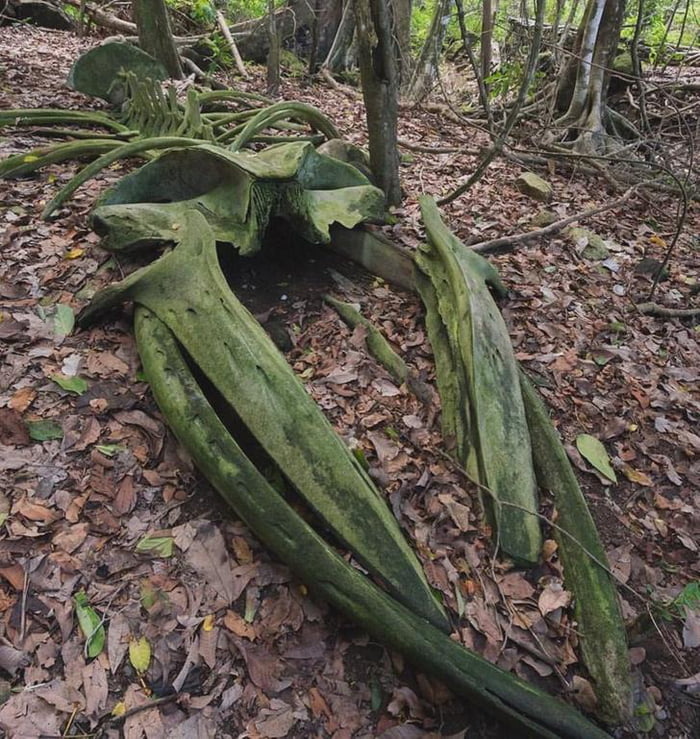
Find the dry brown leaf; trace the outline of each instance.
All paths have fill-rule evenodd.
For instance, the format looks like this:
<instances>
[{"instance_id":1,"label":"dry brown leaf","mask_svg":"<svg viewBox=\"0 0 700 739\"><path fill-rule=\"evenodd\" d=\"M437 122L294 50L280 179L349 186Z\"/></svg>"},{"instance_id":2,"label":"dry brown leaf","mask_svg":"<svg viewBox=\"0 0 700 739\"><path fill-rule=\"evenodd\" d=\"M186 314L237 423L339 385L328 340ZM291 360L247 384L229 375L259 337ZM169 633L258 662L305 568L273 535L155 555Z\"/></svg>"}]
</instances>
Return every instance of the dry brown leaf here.
<instances>
[{"instance_id":1,"label":"dry brown leaf","mask_svg":"<svg viewBox=\"0 0 700 739\"><path fill-rule=\"evenodd\" d=\"M245 661L249 676L253 683L268 695L279 693L293 684L293 678L283 678L284 665L280 661L275 654L266 649L245 644L239 640L234 640Z\"/></svg>"},{"instance_id":2,"label":"dry brown leaf","mask_svg":"<svg viewBox=\"0 0 700 739\"><path fill-rule=\"evenodd\" d=\"M75 552L85 540L89 532L90 527L88 523L84 522L72 525L55 534L52 538L53 543L55 547L69 553Z\"/></svg>"},{"instance_id":3,"label":"dry brown leaf","mask_svg":"<svg viewBox=\"0 0 700 739\"><path fill-rule=\"evenodd\" d=\"M566 608L570 603L572 596L570 592L565 590L560 582L552 581L546 585L538 599L538 607L543 616L544 616L560 608Z\"/></svg>"},{"instance_id":4,"label":"dry brown leaf","mask_svg":"<svg viewBox=\"0 0 700 739\"><path fill-rule=\"evenodd\" d=\"M240 593L235 585L229 556L224 539L219 529L210 522L206 521L200 521L195 524L196 534L186 553L185 558L187 562L219 596L228 603L232 603Z\"/></svg>"},{"instance_id":5,"label":"dry brown leaf","mask_svg":"<svg viewBox=\"0 0 700 739\"><path fill-rule=\"evenodd\" d=\"M607 552L607 556L609 565L614 578L621 583L627 583L631 574L632 564L632 559L631 554L634 547L632 544L624 544Z\"/></svg>"},{"instance_id":6,"label":"dry brown leaf","mask_svg":"<svg viewBox=\"0 0 700 739\"><path fill-rule=\"evenodd\" d=\"M86 701L85 713L94 723L102 714L107 704L108 696L108 689L107 674L99 659L95 659L85 666L82 671L82 677Z\"/></svg>"},{"instance_id":7,"label":"dry brown leaf","mask_svg":"<svg viewBox=\"0 0 700 739\"><path fill-rule=\"evenodd\" d=\"M29 385L18 390L13 394L8 402L8 407L20 413L22 413L29 408L36 398L37 394L36 390Z\"/></svg>"},{"instance_id":8,"label":"dry brown leaf","mask_svg":"<svg viewBox=\"0 0 700 739\"><path fill-rule=\"evenodd\" d=\"M25 446L30 444L31 440L26 426L19 411L11 408L0 408L0 445L11 446Z\"/></svg>"},{"instance_id":9,"label":"dry brown leaf","mask_svg":"<svg viewBox=\"0 0 700 739\"><path fill-rule=\"evenodd\" d=\"M110 619L109 627L107 631L107 651L111 674L116 673L127 652L130 638L130 628L126 616L121 612L116 612Z\"/></svg>"},{"instance_id":10,"label":"dry brown leaf","mask_svg":"<svg viewBox=\"0 0 700 739\"><path fill-rule=\"evenodd\" d=\"M224 626L237 636L253 641L257 638L257 632L255 627L251 624L247 622L238 614L234 611L228 609L223 619Z\"/></svg>"},{"instance_id":11,"label":"dry brown leaf","mask_svg":"<svg viewBox=\"0 0 700 739\"><path fill-rule=\"evenodd\" d=\"M18 562L7 566L0 567L0 576L4 578L16 591L20 592L24 589L25 581L25 572L23 567Z\"/></svg>"},{"instance_id":12,"label":"dry brown leaf","mask_svg":"<svg viewBox=\"0 0 700 739\"><path fill-rule=\"evenodd\" d=\"M684 620L682 633L683 635L683 644L686 649L693 649L700 646L700 609L696 609L686 608L686 615Z\"/></svg>"},{"instance_id":13,"label":"dry brown leaf","mask_svg":"<svg viewBox=\"0 0 700 739\"><path fill-rule=\"evenodd\" d=\"M572 688L571 693L576 703L585 711L589 713L594 713L598 704L598 700L592 685L590 682L581 676L575 675L572 680Z\"/></svg>"},{"instance_id":14,"label":"dry brown leaf","mask_svg":"<svg viewBox=\"0 0 700 739\"><path fill-rule=\"evenodd\" d=\"M219 628L215 626L212 628L205 628L207 623L206 618L204 624L200 628L198 633L199 643L198 647L199 655L210 668L214 669L216 665L216 651L219 634Z\"/></svg>"},{"instance_id":15,"label":"dry brown leaf","mask_svg":"<svg viewBox=\"0 0 700 739\"><path fill-rule=\"evenodd\" d=\"M54 522L60 518L60 514L40 503L31 501L28 497L24 496L12 506L12 514L19 514L28 520L44 524L49 524Z\"/></svg>"},{"instance_id":16,"label":"dry brown leaf","mask_svg":"<svg viewBox=\"0 0 700 739\"><path fill-rule=\"evenodd\" d=\"M135 507L137 500L136 486L131 475L125 475L118 484L112 507L115 512L119 515L123 515L132 511Z\"/></svg>"},{"instance_id":17,"label":"dry brown leaf","mask_svg":"<svg viewBox=\"0 0 700 739\"><path fill-rule=\"evenodd\" d=\"M520 600L524 600L532 597L534 593L535 589L525 578L522 572L512 572L507 574L497 581L500 590L504 596Z\"/></svg>"},{"instance_id":18,"label":"dry brown leaf","mask_svg":"<svg viewBox=\"0 0 700 739\"><path fill-rule=\"evenodd\" d=\"M29 664L30 660L28 656L25 652L16 649L9 645L0 645L0 667L13 678L19 670L25 667Z\"/></svg>"},{"instance_id":19,"label":"dry brown leaf","mask_svg":"<svg viewBox=\"0 0 700 739\"><path fill-rule=\"evenodd\" d=\"M258 719L254 721L255 728L259 731L262 736L272 739L277 739L288 736L297 719L294 714L292 706L277 699L273 699L270 703L270 709L261 709Z\"/></svg>"}]
</instances>

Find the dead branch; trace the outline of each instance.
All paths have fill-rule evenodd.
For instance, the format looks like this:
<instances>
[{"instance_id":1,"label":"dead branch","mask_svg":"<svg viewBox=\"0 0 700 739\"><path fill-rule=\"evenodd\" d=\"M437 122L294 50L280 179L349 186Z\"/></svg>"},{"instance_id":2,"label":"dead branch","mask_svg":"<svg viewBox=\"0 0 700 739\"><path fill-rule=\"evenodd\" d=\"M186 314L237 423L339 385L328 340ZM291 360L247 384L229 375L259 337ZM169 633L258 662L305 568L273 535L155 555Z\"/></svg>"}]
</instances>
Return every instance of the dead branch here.
<instances>
[{"instance_id":1,"label":"dead branch","mask_svg":"<svg viewBox=\"0 0 700 739\"><path fill-rule=\"evenodd\" d=\"M126 21L106 12L93 3L85 3L84 0L65 0L67 4L79 8L85 12L93 22L100 26L114 30L121 34L136 35L137 31L136 25L132 22Z\"/></svg>"},{"instance_id":2,"label":"dead branch","mask_svg":"<svg viewBox=\"0 0 700 739\"><path fill-rule=\"evenodd\" d=\"M245 67L237 46L230 31L223 13L219 10L217 10L216 15L218 26L229 46L237 69L242 77L247 80L251 78Z\"/></svg>"},{"instance_id":3,"label":"dead branch","mask_svg":"<svg viewBox=\"0 0 700 739\"><path fill-rule=\"evenodd\" d=\"M435 154L450 154L459 153L477 156L483 152L481 150L473 149L469 149L462 147L430 147L417 144L401 139L396 142L403 148L420 153Z\"/></svg>"},{"instance_id":4,"label":"dead branch","mask_svg":"<svg viewBox=\"0 0 700 739\"><path fill-rule=\"evenodd\" d=\"M700 316L700 308L684 309L677 309L665 307L653 302L645 302L634 305L641 314L665 318L692 318Z\"/></svg>"},{"instance_id":5,"label":"dead branch","mask_svg":"<svg viewBox=\"0 0 700 739\"><path fill-rule=\"evenodd\" d=\"M545 227L520 234L502 237L478 243L469 247L480 253L500 253L511 251L516 245L559 232L565 227L573 222L586 219L600 213L620 206L632 196L639 186L635 185L627 190L623 196L602 206L590 209L578 214L561 219Z\"/></svg>"}]
</instances>

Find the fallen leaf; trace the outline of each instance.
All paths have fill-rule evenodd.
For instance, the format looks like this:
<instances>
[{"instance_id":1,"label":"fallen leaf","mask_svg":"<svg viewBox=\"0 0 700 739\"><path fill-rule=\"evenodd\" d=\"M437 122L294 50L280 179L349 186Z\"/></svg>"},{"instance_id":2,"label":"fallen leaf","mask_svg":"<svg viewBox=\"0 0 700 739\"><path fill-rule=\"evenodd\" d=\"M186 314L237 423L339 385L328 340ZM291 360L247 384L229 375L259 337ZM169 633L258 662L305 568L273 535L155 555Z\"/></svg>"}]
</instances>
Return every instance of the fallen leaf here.
<instances>
[{"instance_id":1,"label":"fallen leaf","mask_svg":"<svg viewBox=\"0 0 700 739\"><path fill-rule=\"evenodd\" d=\"M575 675L572 680L572 687L571 692L576 703L586 712L593 713L597 707L598 701L597 697L591 683L581 676Z\"/></svg>"},{"instance_id":2,"label":"fallen leaf","mask_svg":"<svg viewBox=\"0 0 700 739\"><path fill-rule=\"evenodd\" d=\"M559 608L564 608L568 606L571 600L571 593L565 590L560 582L554 581L547 584L538 599L538 607L543 617Z\"/></svg>"},{"instance_id":3,"label":"fallen leaf","mask_svg":"<svg viewBox=\"0 0 700 739\"><path fill-rule=\"evenodd\" d=\"M137 552L150 554L154 557L167 558L173 555L173 540L172 536L147 536L140 539L135 548Z\"/></svg>"},{"instance_id":4,"label":"fallen leaf","mask_svg":"<svg viewBox=\"0 0 700 739\"><path fill-rule=\"evenodd\" d=\"M601 442L593 436L586 434L582 434L576 437L576 446L581 455L596 469L606 478L612 482L617 482L617 478L609 460L607 452Z\"/></svg>"},{"instance_id":5,"label":"fallen leaf","mask_svg":"<svg viewBox=\"0 0 700 739\"><path fill-rule=\"evenodd\" d=\"M100 617L90 605L85 591L79 591L73 598L76 615L82 632L86 639L85 652L88 658L93 658L100 654L104 648L106 639L105 630Z\"/></svg>"},{"instance_id":6,"label":"fallen leaf","mask_svg":"<svg viewBox=\"0 0 700 739\"><path fill-rule=\"evenodd\" d=\"M128 649L130 632L129 625L127 620L123 613L117 612L111 617L108 631L107 650L111 673L115 674L119 667Z\"/></svg>"},{"instance_id":7,"label":"fallen leaf","mask_svg":"<svg viewBox=\"0 0 700 739\"><path fill-rule=\"evenodd\" d=\"M18 390L13 394L8 403L8 407L21 413L25 411L33 403L37 396L36 390L29 385Z\"/></svg>"},{"instance_id":8,"label":"fallen leaf","mask_svg":"<svg viewBox=\"0 0 700 739\"><path fill-rule=\"evenodd\" d=\"M687 678L683 678L675 680L674 683L677 687L683 688L686 693L693 695L700 694L700 672L699 672Z\"/></svg>"},{"instance_id":9,"label":"fallen leaf","mask_svg":"<svg viewBox=\"0 0 700 739\"><path fill-rule=\"evenodd\" d=\"M29 435L33 441L44 441L63 439L63 431L60 425L54 421L50 420L39 420L35 421L28 421L27 426Z\"/></svg>"},{"instance_id":10,"label":"fallen leaf","mask_svg":"<svg viewBox=\"0 0 700 739\"><path fill-rule=\"evenodd\" d=\"M230 559L226 545L220 530L208 521L200 521L196 526L196 534L186 553L186 561L203 579L211 587L228 603L232 603L237 596Z\"/></svg>"},{"instance_id":11,"label":"fallen leaf","mask_svg":"<svg viewBox=\"0 0 700 739\"><path fill-rule=\"evenodd\" d=\"M255 627L247 622L238 614L234 611L228 609L223 619L224 626L237 636L245 638L252 641L256 638L257 634Z\"/></svg>"},{"instance_id":12,"label":"fallen leaf","mask_svg":"<svg viewBox=\"0 0 700 739\"><path fill-rule=\"evenodd\" d=\"M77 376L68 376L61 373L53 374L50 379L60 386L63 389L77 395L82 395L88 390L88 384L86 380Z\"/></svg>"},{"instance_id":13,"label":"fallen leaf","mask_svg":"<svg viewBox=\"0 0 700 739\"><path fill-rule=\"evenodd\" d=\"M0 408L0 444L8 446L25 446L31 443L30 435L19 411L11 408Z\"/></svg>"},{"instance_id":14,"label":"fallen leaf","mask_svg":"<svg viewBox=\"0 0 700 739\"><path fill-rule=\"evenodd\" d=\"M57 337L64 337L70 334L74 327L75 319L73 310L68 305L60 304L56 306L56 307L53 319L53 325L54 331Z\"/></svg>"},{"instance_id":15,"label":"fallen leaf","mask_svg":"<svg viewBox=\"0 0 700 739\"><path fill-rule=\"evenodd\" d=\"M622 464L621 470L627 479L637 484L648 487L652 485L652 480L643 472L633 468L627 464Z\"/></svg>"},{"instance_id":16,"label":"fallen leaf","mask_svg":"<svg viewBox=\"0 0 700 739\"><path fill-rule=\"evenodd\" d=\"M700 608L691 609L686 607L686 614L683 625L683 639L684 647L688 649L697 648L700 644Z\"/></svg>"},{"instance_id":17,"label":"fallen leaf","mask_svg":"<svg viewBox=\"0 0 700 739\"><path fill-rule=\"evenodd\" d=\"M129 643L128 649L129 655L129 661L138 674L142 674L147 671L151 661L152 653L151 646L147 638L143 636L137 639L132 639Z\"/></svg>"}]
</instances>

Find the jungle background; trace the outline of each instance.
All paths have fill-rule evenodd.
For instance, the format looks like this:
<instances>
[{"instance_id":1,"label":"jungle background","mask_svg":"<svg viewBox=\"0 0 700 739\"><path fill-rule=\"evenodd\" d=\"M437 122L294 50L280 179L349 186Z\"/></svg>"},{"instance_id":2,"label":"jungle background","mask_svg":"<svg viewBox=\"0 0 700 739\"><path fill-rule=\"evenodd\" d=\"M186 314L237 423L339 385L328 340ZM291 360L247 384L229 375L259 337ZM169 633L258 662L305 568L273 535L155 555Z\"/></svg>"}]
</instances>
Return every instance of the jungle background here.
<instances>
[{"instance_id":1,"label":"jungle background","mask_svg":"<svg viewBox=\"0 0 700 739\"><path fill-rule=\"evenodd\" d=\"M371 149L371 169L393 203L383 234L410 251L423 240L417 197L426 192L439 201L446 221L464 243L485 249L510 292L500 305L518 358L539 387L579 475L618 581L642 711L618 736L693 737L700 729L700 596L698 548L700 485L698 306L700 259L696 149L700 124L699 7L696 2L450 2L396 3L394 38L397 71L379 115L396 110L395 140L370 142L378 124L367 116L360 86L363 36L354 25L351 2L187 2L167 3L183 88L197 80L315 105L331 117L346 140ZM102 251L86 217L100 192L130 169L121 162L81 188L52 221L40 221L40 210L80 165L62 162L24 179L2 180L0 307L0 519L0 726L7 736L246 737L475 737L509 734L309 596L304 586L268 554L197 473L164 424L140 372L127 310L99 328L73 334L74 317L96 288L121 277L126 265ZM485 657L589 711L595 700L577 661L576 638L555 546L548 547L541 566L524 572L497 558L476 502L476 491L444 450L436 393L428 403L394 382L367 352L363 330L350 330L321 298L326 292L358 305L431 389L435 373L419 300L332 254L303 251L282 229L258 257L236 260L236 292L273 337L343 438L362 455L456 621L456 638ZM96 108L101 104L65 87L72 60L108 36L137 37L130 3L9 1L0 7L0 108ZM81 588L108 628L104 652L90 661L72 598ZM2 155L18 154L50 141L49 131L5 127L0 142ZM574 440L584 432L599 438L611 458L615 480L598 472L578 451ZM150 654L146 670L129 648L140 638ZM520 177L532 171L546 181L532 190Z\"/></svg>"}]
</instances>

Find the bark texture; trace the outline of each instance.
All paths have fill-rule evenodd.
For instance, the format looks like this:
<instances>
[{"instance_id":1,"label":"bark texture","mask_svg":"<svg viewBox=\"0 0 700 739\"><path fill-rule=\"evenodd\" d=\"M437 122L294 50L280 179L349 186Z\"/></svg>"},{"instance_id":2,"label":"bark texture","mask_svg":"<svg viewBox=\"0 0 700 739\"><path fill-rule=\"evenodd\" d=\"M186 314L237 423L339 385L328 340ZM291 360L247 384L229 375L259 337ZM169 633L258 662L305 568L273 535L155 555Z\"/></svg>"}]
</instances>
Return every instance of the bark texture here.
<instances>
[{"instance_id":1,"label":"bark texture","mask_svg":"<svg viewBox=\"0 0 700 739\"><path fill-rule=\"evenodd\" d=\"M399 177L399 160L397 142L398 84L396 52L393 36L393 3L380 0L356 0L354 5L359 49L360 68L364 101L366 106L370 159L372 171L379 185L386 195L388 204L397 205L401 202L401 191Z\"/></svg>"},{"instance_id":2,"label":"bark texture","mask_svg":"<svg viewBox=\"0 0 700 739\"><path fill-rule=\"evenodd\" d=\"M161 62L173 79L181 79L183 75L179 56L174 41L167 10L164 0L133 0L132 5L133 17L138 30L139 44L142 49Z\"/></svg>"},{"instance_id":3,"label":"bark texture","mask_svg":"<svg viewBox=\"0 0 700 739\"><path fill-rule=\"evenodd\" d=\"M564 114L557 123L561 127L578 129L578 148L595 153L606 153L607 139L604 121L605 104L612 62L618 45L624 13L625 0L588 0L583 22L580 28L569 63L562 71L557 90L557 109Z\"/></svg>"}]
</instances>

